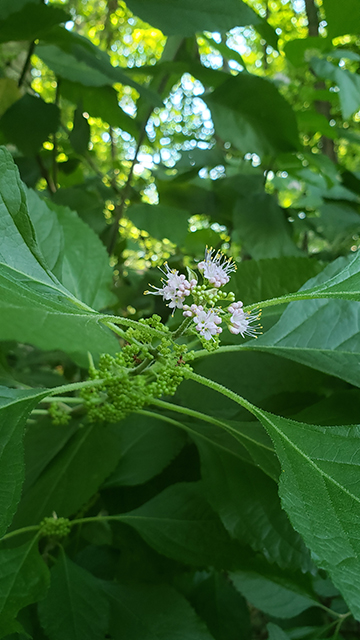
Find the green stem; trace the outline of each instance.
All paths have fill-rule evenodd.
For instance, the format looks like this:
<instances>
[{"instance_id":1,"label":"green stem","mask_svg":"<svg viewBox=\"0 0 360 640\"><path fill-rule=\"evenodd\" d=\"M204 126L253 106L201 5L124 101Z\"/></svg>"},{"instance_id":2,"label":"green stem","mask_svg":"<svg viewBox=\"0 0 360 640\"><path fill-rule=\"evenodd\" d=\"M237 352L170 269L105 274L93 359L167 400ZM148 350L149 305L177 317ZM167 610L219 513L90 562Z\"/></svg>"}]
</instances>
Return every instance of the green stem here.
<instances>
[{"instance_id":1,"label":"green stem","mask_svg":"<svg viewBox=\"0 0 360 640\"><path fill-rule=\"evenodd\" d=\"M297 301L313 299L330 299L336 296L331 296L327 291L316 291L309 289L310 290L301 291L290 294L286 294L282 296L251 304L242 309L246 312L250 312L257 308L264 309L276 305Z\"/></svg>"},{"instance_id":2,"label":"green stem","mask_svg":"<svg viewBox=\"0 0 360 640\"><path fill-rule=\"evenodd\" d=\"M79 397L70 397L55 396L51 397L47 397L40 401L40 403L45 403L60 402L68 404L81 404L83 403L83 399Z\"/></svg>"},{"instance_id":3,"label":"green stem","mask_svg":"<svg viewBox=\"0 0 360 640\"><path fill-rule=\"evenodd\" d=\"M47 410L37 409L33 409L31 413L33 415L48 415L48 411Z\"/></svg>"},{"instance_id":4,"label":"green stem","mask_svg":"<svg viewBox=\"0 0 360 640\"><path fill-rule=\"evenodd\" d=\"M183 335L190 324L192 319L190 318L185 318L185 319L176 330L172 333L172 337L174 340Z\"/></svg>"},{"instance_id":5,"label":"green stem","mask_svg":"<svg viewBox=\"0 0 360 640\"><path fill-rule=\"evenodd\" d=\"M163 332L152 327L148 325L142 324L135 320L129 318L125 318L120 316L104 316L99 320L115 331L114 325L121 324L128 327L132 327L138 330L144 329L149 332L153 335L162 338L169 333L165 331ZM126 337L127 341L129 339Z\"/></svg>"},{"instance_id":6,"label":"green stem","mask_svg":"<svg viewBox=\"0 0 360 640\"><path fill-rule=\"evenodd\" d=\"M220 353L227 353L231 352L251 350L251 347L247 347L247 343L239 345L225 345L220 347L214 351L209 352L205 349L201 349L193 352L193 359L195 359L211 355L215 355Z\"/></svg>"},{"instance_id":7,"label":"green stem","mask_svg":"<svg viewBox=\"0 0 360 640\"><path fill-rule=\"evenodd\" d=\"M258 441L254 441L251 437L242 432L241 433L229 424L211 416L209 416L198 411L156 399L153 399L151 404L163 409L185 415L218 427L226 431L239 442L248 441L275 454L274 449ZM204 434L176 421L175 426L180 427L197 436L207 439ZM162 419L166 417L159 414L145 411L145 414L149 414L157 418ZM144 413L144 410L139 410L138 413Z\"/></svg>"},{"instance_id":8,"label":"green stem","mask_svg":"<svg viewBox=\"0 0 360 640\"><path fill-rule=\"evenodd\" d=\"M258 418L260 413L259 409L244 398L240 396L234 392L220 384L214 381L208 379L192 371L188 371L186 374L186 379L191 379L213 390L218 392L232 400L237 404L243 407Z\"/></svg>"},{"instance_id":9,"label":"green stem","mask_svg":"<svg viewBox=\"0 0 360 640\"><path fill-rule=\"evenodd\" d=\"M3 536L0 540L0 542L2 542L11 538L25 533L34 532L38 532L41 526L37 525L31 525L33 526L29 526L19 529L15 530Z\"/></svg>"},{"instance_id":10,"label":"green stem","mask_svg":"<svg viewBox=\"0 0 360 640\"><path fill-rule=\"evenodd\" d=\"M74 383L53 388L52 390L50 389L47 390L50 396L54 393L66 393L87 387L91 387L101 385L106 381L103 379L93 379L95 380L90 380Z\"/></svg>"}]
</instances>

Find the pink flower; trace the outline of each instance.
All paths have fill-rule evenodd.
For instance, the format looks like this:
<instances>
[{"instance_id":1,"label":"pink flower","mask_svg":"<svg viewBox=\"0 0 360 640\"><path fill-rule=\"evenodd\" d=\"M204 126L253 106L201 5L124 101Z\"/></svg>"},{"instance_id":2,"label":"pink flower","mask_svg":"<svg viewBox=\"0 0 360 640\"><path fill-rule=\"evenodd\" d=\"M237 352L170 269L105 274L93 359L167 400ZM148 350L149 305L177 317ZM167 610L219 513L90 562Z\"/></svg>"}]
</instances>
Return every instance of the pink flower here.
<instances>
[{"instance_id":1,"label":"pink flower","mask_svg":"<svg viewBox=\"0 0 360 640\"><path fill-rule=\"evenodd\" d=\"M259 325L254 327L250 326L254 321L259 319L261 313L252 314L243 310L243 303L240 301L231 304L228 308L228 312L231 314L229 327L229 331L234 334L240 334L243 338L247 335L254 337L258 334Z\"/></svg>"},{"instance_id":2,"label":"pink flower","mask_svg":"<svg viewBox=\"0 0 360 640\"><path fill-rule=\"evenodd\" d=\"M196 279L192 280L189 282L183 274L179 275L179 271L170 269L167 263L164 264L165 270L160 269L166 278L166 280L162 277L163 287L159 288L154 287L155 291L145 293L156 295L161 295L164 301L169 301L168 307L172 309L182 308L185 297L189 295L196 284Z\"/></svg>"},{"instance_id":3,"label":"pink flower","mask_svg":"<svg viewBox=\"0 0 360 640\"><path fill-rule=\"evenodd\" d=\"M236 265L233 263L231 258L226 258L222 253L218 251L215 254L215 249L210 248L210 251L206 246L205 253L205 260L198 264L198 269L203 272L203 275L213 286L218 288L228 283L230 279L229 273L236 271Z\"/></svg>"},{"instance_id":4,"label":"pink flower","mask_svg":"<svg viewBox=\"0 0 360 640\"><path fill-rule=\"evenodd\" d=\"M220 334L223 330L217 325L221 324L222 320L215 310L216 309L204 310L201 305L192 305L186 309L184 313L189 317L193 317L196 326L196 330L207 340L210 340L214 336Z\"/></svg>"}]
</instances>

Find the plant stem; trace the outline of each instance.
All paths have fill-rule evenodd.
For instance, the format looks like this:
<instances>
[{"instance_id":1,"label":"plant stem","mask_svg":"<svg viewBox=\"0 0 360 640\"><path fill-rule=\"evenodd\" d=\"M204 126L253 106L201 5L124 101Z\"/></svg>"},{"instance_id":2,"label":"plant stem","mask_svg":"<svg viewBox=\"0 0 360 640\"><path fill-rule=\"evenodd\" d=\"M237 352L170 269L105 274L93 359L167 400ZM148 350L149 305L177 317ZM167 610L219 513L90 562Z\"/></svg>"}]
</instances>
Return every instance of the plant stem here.
<instances>
[{"instance_id":1,"label":"plant stem","mask_svg":"<svg viewBox=\"0 0 360 640\"><path fill-rule=\"evenodd\" d=\"M0 542L2 542L18 535L31 532L38 532L40 527L39 525L32 525L30 526L24 527L20 529L15 530L3 536L0 540Z\"/></svg>"},{"instance_id":2,"label":"plant stem","mask_svg":"<svg viewBox=\"0 0 360 640\"><path fill-rule=\"evenodd\" d=\"M29 46L29 47L26 59L22 70L18 81L18 85L19 89L21 87L23 83L30 64L32 54L34 53L35 47L35 41L32 41Z\"/></svg>"},{"instance_id":3,"label":"plant stem","mask_svg":"<svg viewBox=\"0 0 360 640\"><path fill-rule=\"evenodd\" d=\"M50 397L47 397L40 401L40 403L45 403L60 402L68 404L81 404L83 403L83 399L79 397L71 397L54 396Z\"/></svg>"},{"instance_id":4,"label":"plant stem","mask_svg":"<svg viewBox=\"0 0 360 640\"><path fill-rule=\"evenodd\" d=\"M52 390L48 389L49 396L53 393L67 393L76 390L88 387L97 386L102 384L106 381L103 379L95 379L93 380L89 380L56 387Z\"/></svg>"},{"instance_id":5,"label":"plant stem","mask_svg":"<svg viewBox=\"0 0 360 640\"><path fill-rule=\"evenodd\" d=\"M213 390L218 392L232 400L237 404L243 407L258 418L261 411L255 406L245 399L229 389L218 383L200 375L192 371L188 371L186 374L186 379L191 379Z\"/></svg>"},{"instance_id":6,"label":"plant stem","mask_svg":"<svg viewBox=\"0 0 360 640\"><path fill-rule=\"evenodd\" d=\"M115 331L113 327L114 324L121 324L125 326L132 327L139 329L143 328L150 332L153 335L161 338L168 334L168 332L163 332L156 329L148 325L142 324L135 320L129 318L125 318L121 316L104 316L99 320Z\"/></svg>"}]
</instances>

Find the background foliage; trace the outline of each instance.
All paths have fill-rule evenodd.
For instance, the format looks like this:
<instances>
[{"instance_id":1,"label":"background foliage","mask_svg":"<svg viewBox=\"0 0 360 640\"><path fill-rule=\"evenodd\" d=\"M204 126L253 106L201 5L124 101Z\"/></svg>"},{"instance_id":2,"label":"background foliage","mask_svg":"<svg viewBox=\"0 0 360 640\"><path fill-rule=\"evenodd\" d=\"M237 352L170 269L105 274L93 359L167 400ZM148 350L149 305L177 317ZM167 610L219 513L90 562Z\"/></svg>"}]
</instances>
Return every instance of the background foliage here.
<instances>
[{"instance_id":1,"label":"background foliage","mask_svg":"<svg viewBox=\"0 0 360 640\"><path fill-rule=\"evenodd\" d=\"M0 12L0 532L0 637L9 640L223 640L356 639L360 630L359 356L360 272L359 244L360 230L360 6L357 0L132 0L1 1ZM172 398L165 398L115 424L88 421L76 391L86 384L89 352L96 365L102 353L114 355L124 345L123 332L115 326L157 314L174 331L179 323L159 297L142 296L149 283L159 287L159 267L166 259L171 267L183 271L203 258L205 244L224 251L238 264L229 286L250 310L262 301L264 334L246 342L224 330L218 352L196 351L192 373Z\"/></svg>"}]
</instances>

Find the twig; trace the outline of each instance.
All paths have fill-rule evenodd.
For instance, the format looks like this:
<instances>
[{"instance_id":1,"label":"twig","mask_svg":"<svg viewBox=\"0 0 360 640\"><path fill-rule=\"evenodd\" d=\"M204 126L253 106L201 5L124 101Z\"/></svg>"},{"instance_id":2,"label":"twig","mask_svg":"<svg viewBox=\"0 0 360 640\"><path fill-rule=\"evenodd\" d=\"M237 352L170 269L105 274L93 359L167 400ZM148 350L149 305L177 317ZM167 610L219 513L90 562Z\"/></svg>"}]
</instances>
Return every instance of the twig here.
<instances>
[{"instance_id":1,"label":"twig","mask_svg":"<svg viewBox=\"0 0 360 640\"><path fill-rule=\"evenodd\" d=\"M21 87L23 83L30 64L31 57L34 51L35 47L35 41L32 41L30 44L25 62L21 73L18 81L18 85L19 89Z\"/></svg>"}]
</instances>

